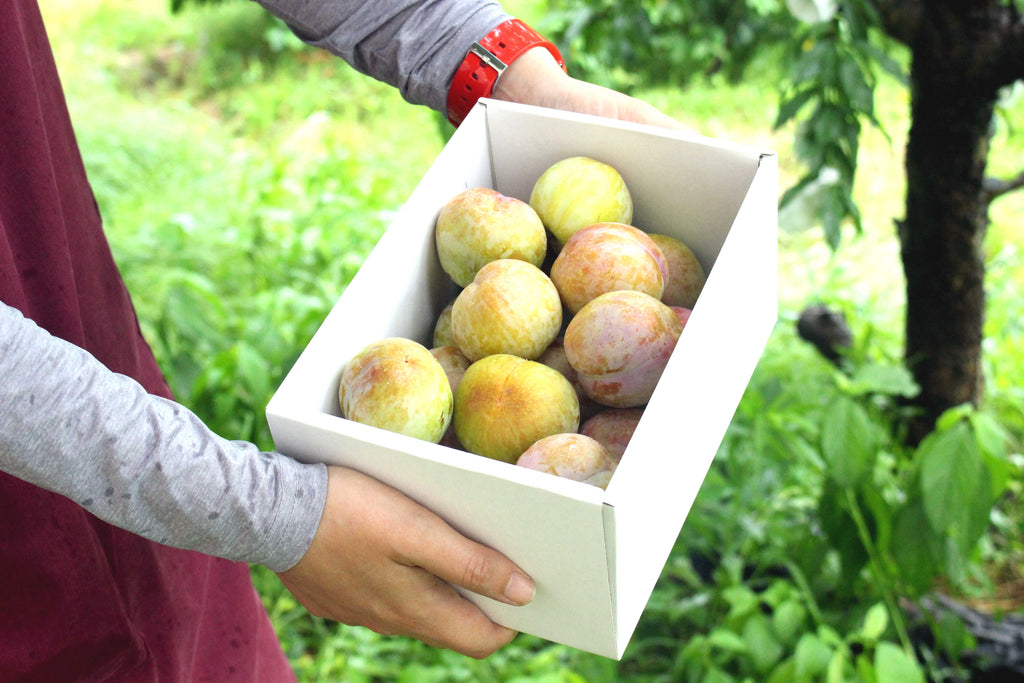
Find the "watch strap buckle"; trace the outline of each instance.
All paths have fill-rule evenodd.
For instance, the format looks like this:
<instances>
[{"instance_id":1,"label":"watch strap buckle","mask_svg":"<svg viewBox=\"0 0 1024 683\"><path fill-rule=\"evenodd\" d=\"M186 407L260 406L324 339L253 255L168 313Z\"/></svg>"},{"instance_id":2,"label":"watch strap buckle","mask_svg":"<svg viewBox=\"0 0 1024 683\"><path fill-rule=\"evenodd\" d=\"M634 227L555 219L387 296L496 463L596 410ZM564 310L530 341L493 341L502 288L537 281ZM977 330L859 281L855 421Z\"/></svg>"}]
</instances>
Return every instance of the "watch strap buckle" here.
<instances>
[{"instance_id":1,"label":"watch strap buckle","mask_svg":"<svg viewBox=\"0 0 1024 683\"><path fill-rule=\"evenodd\" d=\"M499 75L509 66L485 47L478 42L474 42L471 46L469 51L478 56L485 65L493 68Z\"/></svg>"}]
</instances>

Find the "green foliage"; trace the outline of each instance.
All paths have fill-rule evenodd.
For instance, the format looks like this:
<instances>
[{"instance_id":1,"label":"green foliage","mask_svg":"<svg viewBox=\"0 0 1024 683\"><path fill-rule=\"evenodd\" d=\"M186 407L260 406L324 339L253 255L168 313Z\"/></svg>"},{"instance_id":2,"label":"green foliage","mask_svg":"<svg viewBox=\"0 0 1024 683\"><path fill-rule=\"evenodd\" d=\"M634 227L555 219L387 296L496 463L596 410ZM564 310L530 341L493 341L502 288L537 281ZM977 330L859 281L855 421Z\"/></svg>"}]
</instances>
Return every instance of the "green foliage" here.
<instances>
[{"instance_id":1,"label":"green foliage","mask_svg":"<svg viewBox=\"0 0 1024 683\"><path fill-rule=\"evenodd\" d=\"M1010 487L1012 466L1006 436L988 416L965 407L947 413L935 434L915 449L904 446L899 432L901 399L915 391L904 367L850 356L841 370L818 365L798 371L799 361L774 359L769 351L754 377L645 614L624 665L632 677L654 681L921 681L941 674L938 665L917 662L902 601L927 596L940 578L968 592L983 568L981 538ZM952 663L971 643L967 630L947 622L930 624L943 657Z\"/></svg>"},{"instance_id":2,"label":"green foliage","mask_svg":"<svg viewBox=\"0 0 1024 683\"><path fill-rule=\"evenodd\" d=\"M815 220L821 220L828 244L834 249L840 244L842 223L850 219L858 231L863 229L862 219L853 195L863 121L882 128L874 108L874 93L880 72L904 79L904 68L889 53L893 50L876 29L879 20L869 0L842 0L832 15L813 22L798 21L780 0L751 0L737 3L642 0L596 3L579 0L553 0L552 30L569 56L570 66L585 78L626 90L639 84L680 85L699 75L724 71L732 82L750 73L750 65L763 62L766 55L775 59L772 64L789 64L788 73L778 74L781 98L774 126L796 125L794 151L806 166L801 176L782 197L783 206L815 189ZM835 178L818 191L820 179L835 174Z\"/></svg>"},{"instance_id":3,"label":"green foliage","mask_svg":"<svg viewBox=\"0 0 1024 683\"><path fill-rule=\"evenodd\" d=\"M680 651L684 662L675 680L712 682L764 681L768 683L797 683L863 681L894 683L924 682L925 677L914 655L884 639L889 626L888 612L882 603L869 607L861 622L844 635L826 625L813 627L798 593L790 584L781 582L773 585L759 597L744 591L727 596L733 600L728 620L705 636L696 636Z\"/></svg>"},{"instance_id":4,"label":"green foliage","mask_svg":"<svg viewBox=\"0 0 1024 683\"><path fill-rule=\"evenodd\" d=\"M183 206L179 212L153 216L130 231L115 230L117 259L130 289L146 293L136 299L143 330L168 374L177 398L202 414L217 432L271 447L262 412L270 395L384 229L393 206L383 177L371 181L366 176L380 172L365 168L344 153L309 163L283 153L269 155L239 150L229 167L208 171L195 189L211 208L199 215ZM87 159L98 178L117 176L117 157ZM102 181L96 186L101 206L108 205L107 188ZM151 168L141 168L153 174L164 167L158 153ZM139 157L130 153L132 172L139 173ZM285 180L297 173L304 175L301 184ZM210 165L215 161L201 156L197 162ZM186 180L179 192L197 182ZM145 137L150 144L154 138L150 128Z\"/></svg>"},{"instance_id":5,"label":"green foliage","mask_svg":"<svg viewBox=\"0 0 1024 683\"><path fill-rule=\"evenodd\" d=\"M874 95L877 84L877 71L881 69L898 79L904 79L904 69L875 43L879 40L872 31L879 21L873 7L867 0L843 0L831 20L801 24L790 44L789 62L791 66L775 124L777 128L798 120L794 149L807 167L803 178L787 190L780 203L785 206L828 170L837 174L837 180L824 190L820 209L826 240L833 249L839 246L843 221L850 218L859 232L863 228L860 212L852 196L858 160L862 120L884 129L875 114Z\"/></svg>"},{"instance_id":6,"label":"green foliage","mask_svg":"<svg viewBox=\"0 0 1024 683\"><path fill-rule=\"evenodd\" d=\"M544 25L565 54L570 72L588 80L626 91L642 84L681 85L696 77L723 72L733 81L738 80L760 51L783 42L796 23L778 0L751 0L727 3L705 0L686 2L678 0L631 0L623 1L549 0L550 13L544 17Z\"/></svg>"}]
</instances>

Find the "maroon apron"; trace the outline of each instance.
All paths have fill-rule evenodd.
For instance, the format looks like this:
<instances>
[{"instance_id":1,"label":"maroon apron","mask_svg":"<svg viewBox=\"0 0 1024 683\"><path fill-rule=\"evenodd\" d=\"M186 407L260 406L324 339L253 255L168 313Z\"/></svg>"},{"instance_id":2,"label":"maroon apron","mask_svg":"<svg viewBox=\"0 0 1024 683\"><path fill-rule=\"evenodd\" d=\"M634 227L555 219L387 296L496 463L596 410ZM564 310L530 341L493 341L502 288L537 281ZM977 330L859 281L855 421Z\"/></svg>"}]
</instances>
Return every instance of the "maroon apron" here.
<instances>
[{"instance_id":1,"label":"maroon apron","mask_svg":"<svg viewBox=\"0 0 1024 683\"><path fill-rule=\"evenodd\" d=\"M248 565L160 545L102 522L71 501L0 472L0 681L78 682L83 681L177 682L210 681L291 681L295 679L249 577ZM0 298L52 333L87 349L110 369L134 377L152 393L168 397L170 392L140 331L134 311L103 234L100 217L82 164L43 23L35 0L0 0Z\"/></svg>"}]
</instances>

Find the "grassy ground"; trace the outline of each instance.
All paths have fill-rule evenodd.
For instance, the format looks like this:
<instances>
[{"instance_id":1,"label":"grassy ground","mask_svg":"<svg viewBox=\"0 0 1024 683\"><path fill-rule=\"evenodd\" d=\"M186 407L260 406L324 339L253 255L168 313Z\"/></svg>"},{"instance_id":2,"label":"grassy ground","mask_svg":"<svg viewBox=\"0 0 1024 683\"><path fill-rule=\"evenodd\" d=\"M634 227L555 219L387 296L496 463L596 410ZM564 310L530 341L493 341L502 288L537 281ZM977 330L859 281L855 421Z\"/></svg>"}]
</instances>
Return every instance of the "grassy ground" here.
<instances>
[{"instance_id":1,"label":"grassy ground","mask_svg":"<svg viewBox=\"0 0 1024 683\"><path fill-rule=\"evenodd\" d=\"M165 0L41 0L84 155L117 257L146 329L180 396L212 419L222 433L270 445L262 421L263 402L274 381L307 339L443 145L437 115L403 102L394 90L357 74L333 59L303 48L252 3L236 3L169 16ZM841 308L872 356L898 362L902 347L902 275L893 221L902 215L902 151L906 136L907 93L896 84L885 80L876 96L886 135L872 129L864 134L856 194L864 216L864 234L846 233L839 253L829 252L816 227L780 234L780 320L758 372L757 387L771 388L823 370L820 361L796 339L792 323L804 304L819 299ZM253 573L302 680L506 681L515 679L559 681L616 680L613 664L526 637L487 662L478 663L409 642L309 619L269 573L256 568ZM988 399L1018 436L1024 431L1024 322L1024 304L1012 294L1024 278L1024 191L997 201L985 244L991 288L987 327ZM801 172L790 150L790 130L772 131L777 96L770 78L755 79L733 87L715 80L682 90L645 92L640 95L708 135L778 149L784 187ZM1024 107L1019 94L998 124L990 167L1003 176L1018 172L1024 153ZM1020 503L1008 508L991 545L1004 567L1021 567ZM762 520L739 504L751 498L738 495L729 509L736 533L773 533L767 501ZM533 25L543 27L542 1L520 1L506 5ZM755 396L737 414L755 413ZM738 491L760 491L753 478ZM756 482L777 484L775 472Z\"/></svg>"}]
</instances>

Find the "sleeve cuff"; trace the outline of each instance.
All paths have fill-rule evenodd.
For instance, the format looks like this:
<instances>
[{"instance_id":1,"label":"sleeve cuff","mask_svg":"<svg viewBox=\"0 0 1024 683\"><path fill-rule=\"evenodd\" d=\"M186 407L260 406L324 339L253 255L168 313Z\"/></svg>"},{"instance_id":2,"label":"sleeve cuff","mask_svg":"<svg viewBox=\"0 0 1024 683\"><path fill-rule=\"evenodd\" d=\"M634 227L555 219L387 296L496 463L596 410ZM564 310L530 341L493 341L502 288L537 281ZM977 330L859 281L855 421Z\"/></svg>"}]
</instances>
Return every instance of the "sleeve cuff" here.
<instances>
[{"instance_id":1,"label":"sleeve cuff","mask_svg":"<svg viewBox=\"0 0 1024 683\"><path fill-rule=\"evenodd\" d=\"M303 464L283 455L277 454L281 494L279 508L266 534L266 541L254 554L252 561L265 566L275 572L285 571L293 567L304 555L310 546L319 526L325 505L327 493L327 467L322 464Z\"/></svg>"}]
</instances>

